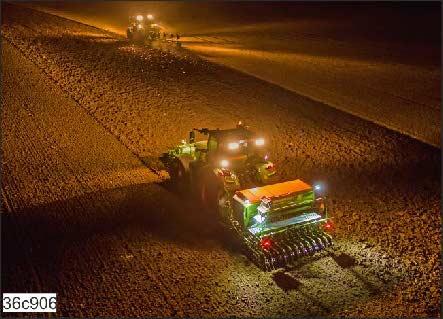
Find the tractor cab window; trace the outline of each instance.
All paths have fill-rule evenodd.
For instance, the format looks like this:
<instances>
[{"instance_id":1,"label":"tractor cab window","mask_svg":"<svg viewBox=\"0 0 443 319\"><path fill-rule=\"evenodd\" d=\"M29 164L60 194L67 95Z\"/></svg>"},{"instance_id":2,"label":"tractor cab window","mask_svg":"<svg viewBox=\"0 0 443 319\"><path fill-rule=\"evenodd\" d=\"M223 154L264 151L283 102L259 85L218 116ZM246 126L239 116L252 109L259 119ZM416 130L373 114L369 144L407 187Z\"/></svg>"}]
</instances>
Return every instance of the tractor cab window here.
<instances>
[{"instance_id":1,"label":"tractor cab window","mask_svg":"<svg viewBox=\"0 0 443 319\"><path fill-rule=\"evenodd\" d=\"M208 152L214 152L216 151L218 147L218 143L215 137L211 136L210 136L208 140L208 145L207 150L208 148Z\"/></svg>"},{"instance_id":2,"label":"tractor cab window","mask_svg":"<svg viewBox=\"0 0 443 319\"><path fill-rule=\"evenodd\" d=\"M248 141L242 137L240 136L233 136L235 137L230 137L225 139L220 142L219 148L223 150L225 152L232 154L246 154L248 150Z\"/></svg>"}]
</instances>

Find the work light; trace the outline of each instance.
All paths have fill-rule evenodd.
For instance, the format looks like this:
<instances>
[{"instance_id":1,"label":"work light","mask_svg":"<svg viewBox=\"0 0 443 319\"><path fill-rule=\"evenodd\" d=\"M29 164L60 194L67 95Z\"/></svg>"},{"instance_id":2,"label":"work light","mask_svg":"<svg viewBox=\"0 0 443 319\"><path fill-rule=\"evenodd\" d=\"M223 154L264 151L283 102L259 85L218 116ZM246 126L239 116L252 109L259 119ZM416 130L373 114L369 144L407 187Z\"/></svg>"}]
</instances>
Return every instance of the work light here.
<instances>
[{"instance_id":1,"label":"work light","mask_svg":"<svg viewBox=\"0 0 443 319\"><path fill-rule=\"evenodd\" d=\"M222 159L220 163L221 167L226 168L229 166L229 161L225 159L223 161Z\"/></svg>"},{"instance_id":2,"label":"work light","mask_svg":"<svg viewBox=\"0 0 443 319\"><path fill-rule=\"evenodd\" d=\"M255 141L255 145L258 146L263 146L264 144L264 138L257 138Z\"/></svg>"},{"instance_id":3,"label":"work light","mask_svg":"<svg viewBox=\"0 0 443 319\"><path fill-rule=\"evenodd\" d=\"M239 143L235 142L232 142L228 144L228 149L230 150L234 150L239 149Z\"/></svg>"}]
</instances>

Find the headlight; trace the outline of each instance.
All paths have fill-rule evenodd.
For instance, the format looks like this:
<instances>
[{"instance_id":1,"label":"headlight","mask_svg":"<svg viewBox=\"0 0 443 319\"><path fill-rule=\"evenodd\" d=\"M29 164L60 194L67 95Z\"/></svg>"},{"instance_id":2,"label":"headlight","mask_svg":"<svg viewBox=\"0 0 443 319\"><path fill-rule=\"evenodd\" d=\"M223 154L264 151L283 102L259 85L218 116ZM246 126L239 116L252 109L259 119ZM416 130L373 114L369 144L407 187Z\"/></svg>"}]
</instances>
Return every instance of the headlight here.
<instances>
[{"instance_id":1,"label":"headlight","mask_svg":"<svg viewBox=\"0 0 443 319\"><path fill-rule=\"evenodd\" d=\"M265 167L267 170L271 170L275 168L275 167L274 163L270 162L268 162L265 166Z\"/></svg>"},{"instance_id":2,"label":"headlight","mask_svg":"<svg viewBox=\"0 0 443 319\"><path fill-rule=\"evenodd\" d=\"M258 223L261 223L265 220L264 217L259 214L258 214L254 216L254 220Z\"/></svg>"},{"instance_id":3,"label":"headlight","mask_svg":"<svg viewBox=\"0 0 443 319\"><path fill-rule=\"evenodd\" d=\"M230 143L228 145L228 149L230 150L234 150L239 149L239 143L235 142Z\"/></svg>"},{"instance_id":4,"label":"headlight","mask_svg":"<svg viewBox=\"0 0 443 319\"><path fill-rule=\"evenodd\" d=\"M143 21L143 16L141 15L137 15L136 18L137 21Z\"/></svg>"},{"instance_id":5,"label":"headlight","mask_svg":"<svg viewBox=\"0 0 443 319\"><path fill-rule=\"evenodd\" d=\"M229 165L229 161L227 160L221 160L220 164L222 168L227 168Z\"/></svg>"},{"instance_id":6,"label":"headlight","mask_svg":"<svg viewBox=\"0 0 443 319\"><path fill-rule=\"evenodd\" d=\"M255 145L258 146L263 146L264 144L264 138L259 138L255 140Z\"/></svg>"},{"instance_id":7,"label":"headlight","mask_svg":"<svg viewBox=\"0 0 443 319\"><path fill-rule=\"evenodd\" d=\"M314 188L314 190L319 191L321 190L321 186L319 185L315 185Z\"/></svg>"}]
</instances>

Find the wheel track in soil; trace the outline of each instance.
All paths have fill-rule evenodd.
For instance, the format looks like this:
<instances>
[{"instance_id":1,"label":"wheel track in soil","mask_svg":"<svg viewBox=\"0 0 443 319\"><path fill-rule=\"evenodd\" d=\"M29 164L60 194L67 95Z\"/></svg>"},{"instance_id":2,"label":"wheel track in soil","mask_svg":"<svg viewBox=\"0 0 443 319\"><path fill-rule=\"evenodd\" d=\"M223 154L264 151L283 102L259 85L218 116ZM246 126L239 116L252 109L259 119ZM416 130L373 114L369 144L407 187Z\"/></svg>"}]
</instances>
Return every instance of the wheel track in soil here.
<instances>
[{"instance_id":1,"label":"wheel track in soil","mask_svg":"<svg viewBox=\"0 0 443 319\"><path fill-rule=\"evenodd\" d=\"M33 141L35 141L35 135L32 137L27 134L25 134L31 131L37 135L42 132L40 130L31 128L37 124L31 120L27 126L32 129L28 130L21 130L20 133L25 133L22 137L20 139L21 143L17 143L17 147L22 147L23 149L28 151L28 158L33 158L31 159L39 158L40 152L35 151L38 149ZM20 239L16 243L19 248L21 245L21 251L26 251L24 243L28 240L30 240L30 234L24 232L24 230L17 226L16 222L11 225L15 228L11 231L17 235L13 237ZM35 277L36 291L41 291L42 283L41 276L29 257L26 253L26 262L28 265L28 269L30 269L33 277ZM50 147L45 147L44 154L49 155L49 160L43 162L43 164L37 172L40 173L43 171L49 172L50 170L51 160L53 164L55 157L51 156ZM12 197L16 197L23 192L18 191L15 183L11 182L7 184L12 186L13 192ZM20 211L22 208L15 202L26 203L27 201L19 197L18 201L13 201L13 206L15 207L14 211ZM40 138L40 142L45 141L45 139ZM42 175L43 174L38 174L37 178ZM43 143L39 143L40 148ZM30 116L29 112L27 116Z\"/></svg>"},{"instance_id":2,"label":"wheel track in soil","mask_svg":"<svg viewBox=\"0 0 443 319\"><path fill-rule=\"evenodd\" d=\"M156 271L151 265L151 263L143 263L142 269L145 269L148 276L152 281L157 286L161 293L164 299L165 303L169 305L172 310L172 314L169 315L175 316L180 313L180 309L183 309L183 306L177 306L171 293L164 286L173 288L173 285L166 285L164 284L166 276L162 279L155 275ZM132 245L130 240L121 234L120 234L119 238L128 245L127 252L133 254L131 255L136 255L136 248Z\"/></svg>"},{"instance_id":3,"label":"wheel track in soil","mask_svg":"<svg viewBox=\"0 0 443 319\"><path fill-rule=\"evenodd\" d=\"M66 180L66 175L74 178L74 184L79 187L77 191L70 195L75 197L81 193L92 194L95 189L84 179L80 177L87 172L86 168L82 166L74 167L71 163L71 158L60 148L60 144L52 137L57 133L50 128L38 125L44 123L42 118L38 118L35 113L27 106L23 104L24 108L18 112L23 114L22 119L26 120L25 125L28 129L16 130L12 129L7 131L18 133L14 137L21 142L15 144L23 150L17 152L21 154L27 154L26 159L39 159L43 153L46 159L40 163L38 169L29 169L29 178L41 182L41 177L50 176L55 181L61 181ZM79 219L85 219L81 215L88 210L88 205L93 201L99 211L106 212L111 211L113 204L104 197L99 198L87 196L77 200L76 204L80 208L75 212L80 214ZM25 247L30 247L23 244L32 240L32 234L25 233L23 229L17 228L17 223L12 223L13 228L11 231L14 238L21 238L16 243L18 247L22 247L21 251L26 251ZM12 180L7 183L12 191L12 196L18 200L12 201L14 208L10 211L20 211L25 208L17 203L29 203L29 200L19 197L23 192L19 191L16 183ZM42 291L41 276L38 271L36 266L32 263L30 257L26 254L26 262L30 270L33 274L36 291ZM63 205L57 204L52 208L59 215L58 218L65 216L72 216L72 211ZM95 256L100 260L100 255L95 249L84 252L86 255ZM60 199L60 194L56 193L55 198L47 199L48 201ZM3 123L14 123L7 119ZM74 241L73 246L79 245L78 242ZM57 286L54 282L48 285ZM45 276L46 282L49 276ZM27 133L33 132L32 136ZM28 114L23 115L24 111Z\"/></svg>"},{"instance_id":4,"label":"wheel track in soil","mask_svg":"<svg viewBox=\"0 0 443 319\"><path fill-rule=\"evenodd\" d=\"M99 125L109 133L115 137L121 144L135 156L139 159L141 163L145 163L145 162L142 156L124 142L119 135L115 134L110 128L106 126L99 120L95 114L91 112L88 108L83 106L78 100L71 96L67 90L50 74L46 72L46 68L42 67L34 60L28 55L26 51L22 49L19 45L15 44L12 38L9 38L2 34L2 38L8 41L9 44L13 46L18 50L25 56L37 67L51 80L53 84L58 86L66 95L93 118L96 122ZM144 165L149 169L161 179L164 179L164 174L159 170L154 167ZM28 26L27 28L33 32L42 35L42 33L35 30Z\"/></svg>"},{"instance_id":5,"label":"wheel track in soil","mask_svg":"<svg viewBox=\"0 0 443 319\"><path fill-rule=\"evenodd\" d=\"M421 93L422 98L428 99L427 103L414 100L412 97L408 97L400 96L398 93L386 91L380 87L376 88L373 84L367 84L359 83L360 87L372 92L374 96L382 96L382 100L399 100L411 105L420 105L421 107L425 107L431 111L435 111L439 106L437 102L440 100L436 97L425 96ZM397 125L391 125L390 123L386 123L381 119L375 118L373 122L370 119L364 120L372 123L375 122L376 124L398 133L408 135L417 140L426 140L428 137L422 137L423 133L417 133L410 128L405 130ZM193 37L201 40L210 47L213 45L217 46L218 45L235 45L239 46L240 42L234 42L228 43L228 40L218 37L210 36L197 35ZM321 90L329 96L334 93L330 90L326 90L319 86L318 87L311 83L308 95L316 96L312 92ZM362 115L358 108L348 110L345 107L345 111L360 118L364 118L368 117L363 113ZM221 63L232 69L237 70L238 67L230 67L228 63L222 61L227 57L221 59ZM255 71L239 71L244 73L256 77ZM430 142L428 140L427 144L430 144L434 147L438 148L439 144L433 145L435 142ZM322 98L312 98L320 103L324 103ZM244 48L243 52L254 51L254 49L249 50ZM267 50L262 51L259 47L258 51L265 53ZM200 53L205 57L205 53L204 51ZM214 40L212 38L218 39L225 42ZM209 60L214 61L211 57L209 54ZM272 60L269 58L259 57L268 60ZM288 90L294 91L293 86ZM374 118L374 115L370 115L369 118ZM343 102L335 102L337 103L343 105ZM220 59L215 58L215 62ZM340 106L335 109L340 110ZM423 118L425 113L421 113ZM303 85L308 86L305 82ZM279 81L277 81L277 85L279 85ZM192 43L191 45L191 51L192 49ZM196 52L199 52L198 48ZM353 102L348 102L352 104ZM258 76L259 78L263 77Z\"/></svg>"},{"instance_id":6,"label":"wheel track in soil","mask_svg":"<svg viewBox=\"0 0 443 319\"><path fill-rule=\"evenodd\" d=\"M46 147L45 153L49 159L53 159L60 158L65 165L65 166L70 171L69 176L74 176L80 186L87 188L86 192L92 192L93 190L88 184L87 182L78 177L84 175L88 172L80 166L81 172L79 172L71 165L69 165L70 161L69 156L59 149L58 150L51 147ZM151 267L145 266L148 271L146 272L161 292L166 303L173 309L174 313L178 313L178 310L171 301L173 299L169 293L162 287L167 286L154 274L155 270ZM107 131L113 136L136 157L143 163L143 159L131 149L124 144L120 138L100 123L94 115L88 111L88 109L83 107L76 101L77 105L86 111L95 121L99 125ZM104 212L108 211L111 207L112 204L106 201L106 198L103 198L99 201L95 201L95 204L99 203L99 209ZM41 68L38 68L56 85L63 90L54 79ZM153 168L147 167L161 179L165 176ZM37 272L28 258L28 265L30 265L35 277L40 278ZM40 138L40 141L50 141L51 134L44 134L43 138ZM46 170L49 171L49 168L53 166L56 162L51 163L44 162ZM79 201L82 207L82 212L86 211L86 201ZM41 133L46 131L35 127L34 129L28 131ZM29 235L22 232L18 238L26 238L30 239ZM89 254L97 256L100 261L100 254L96 251L91 251ZM25 148L33 151L39 149L33 145ZM11 44L23 54L24 52L14 45L9 40L7 41ZM21 140L32 141L33 139L28 136ZM57 211L67 213L60 206ZM41 285L37 284L37 291L41 291ZM128 248L127 253L132 253L134 249ZM26 109L31 117L32 112L30 109ZM125 238L120 236L123 241L124 242L128 243ZM51 150L55 150L55 154L51 154ZM37 283L41 282L41 279L37 279ZM21 200L19 201L23 203L27 201ZM35 157L38 153L36 151L34 155ZM38 146L42 147L42 143ZM39 66L34 63L34 65ZM64 176L65 174L60 175Z\"/></svg>"},{"instance_id":7,"label":"wheel track in soil","mask_svg":"<svg viewBox=\"0 0 443 319\"><path fill-rule=\"evenodd\" d=\"M419 105L431 109L435 109L435 107L425 103L410 99L411 98L404 97L397 94L376 88L374 86L366 85L365 88L370 88L374 92L376 92L402 100L408 103ZM191 38L193 37L201 40L206 43L220 45L218 44L227 45L232 45L241 46L242 43L238 41L234 41L226 39L220 36L188 36ZM315 36L303 35L298 36L303 39L307 39L311 40L315 39ZM437 105L439 101L437 98L430 96L424 96L426 99L434 101ZM324 38L318 37L317 41L324 41ZM290 38L284 39L280 38L282 40L288 41L294 39ZM208 39L215 38L216 41L206 40L204 38ZM326 39L336 42L341 42L333 39L332 39ZM223 42L216 42L218 40ZM346 44L346 42L342 42L342 43ZM265 50L262 51L265 52Z\"/></svg>"},{"instance_id":8,"label":"wheel track in soil","mask_svg":"<svg viewBox=\"0 0 443 319\"><path fill-rule=\"evenodd\" d=\"M59 149L55 149L48 145L58 145L51 138L51 134L48 134L44 131L40 130L34 121L30 121L27 126L29 127L29 131L23 130L20 132L36 132L39 137L40 142L45 141L49 143L47 145L39 142L39 147L38 149L34 143L23 143L24 149L31 150L30 158L37 158L41 154L35 150L43 148L43 153L46 154L50 161L45 162L44 169L48 171L59 163L64 163L63 167L69 171L69 176L74 176L78 184L83 186L86 190L87 193L91 193L93 190L88 184L87 182L78 177L87 172L82 167L78 167L83 171L76 170L70 163L70 157L65 154ZM95 204L99 210L103 212L110 211L112 204L106 201L106 198L96 199ZM161 281L152 275L151 278L165 297L166 302L171 305L171 298L162 287ZM87 211L87 204L91 199L78 200L78 203L81 207L81 212ZM56 211L62 213L60 214L69 216L69 212L62 206L57 206ZM85 251L85 255L97 256L100 261L100 254L95 251ZM20 140L29 142L35 140L35 135L33 139L28 135L26 135ZM17 238L27 238L28 234L21 232ZM35 278L41 278L33 266L29 267L35 272ZM62 179L68 174L62 173L56 180ZM37 292L42 285L38 284L41 280L37 279ZM28 260L28 264L32 266L32 263ZM26 110L31 114L31 109ZM132 250L130 249L126 252L130 253ZM150 274L154 274L151 270ZM59 161L54 160L59 158ZM56 170L57 173L60 170Z\"/></svg>"}]
</instances>

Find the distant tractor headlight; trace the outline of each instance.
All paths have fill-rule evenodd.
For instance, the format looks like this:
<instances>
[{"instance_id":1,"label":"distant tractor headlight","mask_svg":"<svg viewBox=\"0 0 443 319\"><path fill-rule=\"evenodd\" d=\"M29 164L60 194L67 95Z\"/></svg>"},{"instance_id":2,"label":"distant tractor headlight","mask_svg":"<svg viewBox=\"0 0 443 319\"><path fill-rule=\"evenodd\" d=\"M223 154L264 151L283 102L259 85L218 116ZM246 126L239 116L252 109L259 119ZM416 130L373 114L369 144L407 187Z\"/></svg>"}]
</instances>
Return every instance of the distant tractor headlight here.
<instances>
[{"instance_id":1,"label":"distant tractor headlight","mask_svg":"<svg viewBox=\"0 0 443 319\"><path fill-rule=\"evenodd\" d=\"M137 21L143 21L143 16L141 15L137 15L136 18Z\"/></svg>"},{"instance_id":2,"label":"distant tractor headlight","mask_svg":"<svg viewBox=\"0 0 443 319\"><path fill-rule=\"evenodd\" d=\"M153 20L154 18L154 16L152 14L148 14L147 17L149 20Z\"/></svg>"},{"instance_id":3,"label":"distant tractor headlight","mask_svg":"<svg viewBox=\"0 0 443 319\"><path fill-rule=\"evenodd\" d=\"M239 149L239 143L235 142L232 142L228 144L228 149L230 150L234 150Z\"/></svg>"},{"instance_id":4,"label":"distant tractor headlight","mask_svg":"<svg viewBox=\"0 0 443 319\"><path fill-rule=\"evenodd\" d=\"M265 166L266 169L269 170L273 170L275 167L274 163L270 162L268 162Z\"/></svg>"},{"instance_id":5,"label":"distant tractor headlight","mask_svg":"<svg viewBox=\"0 0 443 319\"><path fill-rule=\"evenodd\" d=\"M264 139L265 138L257 138L255 141L255 145L258 146L263 146L265 142Z\"/></svg>"},{"instance_id":6,"label":"distant tractor headlight","mask_svg":"<svg viewBox=\"0 0 443 319\"><path fill-rule=\"evenodd\" d=\"M221 160L220 163L221 167L223 168L227 168L229 165L229 161L224 159L225 160Z\"/></svg>"}]
</instances>

